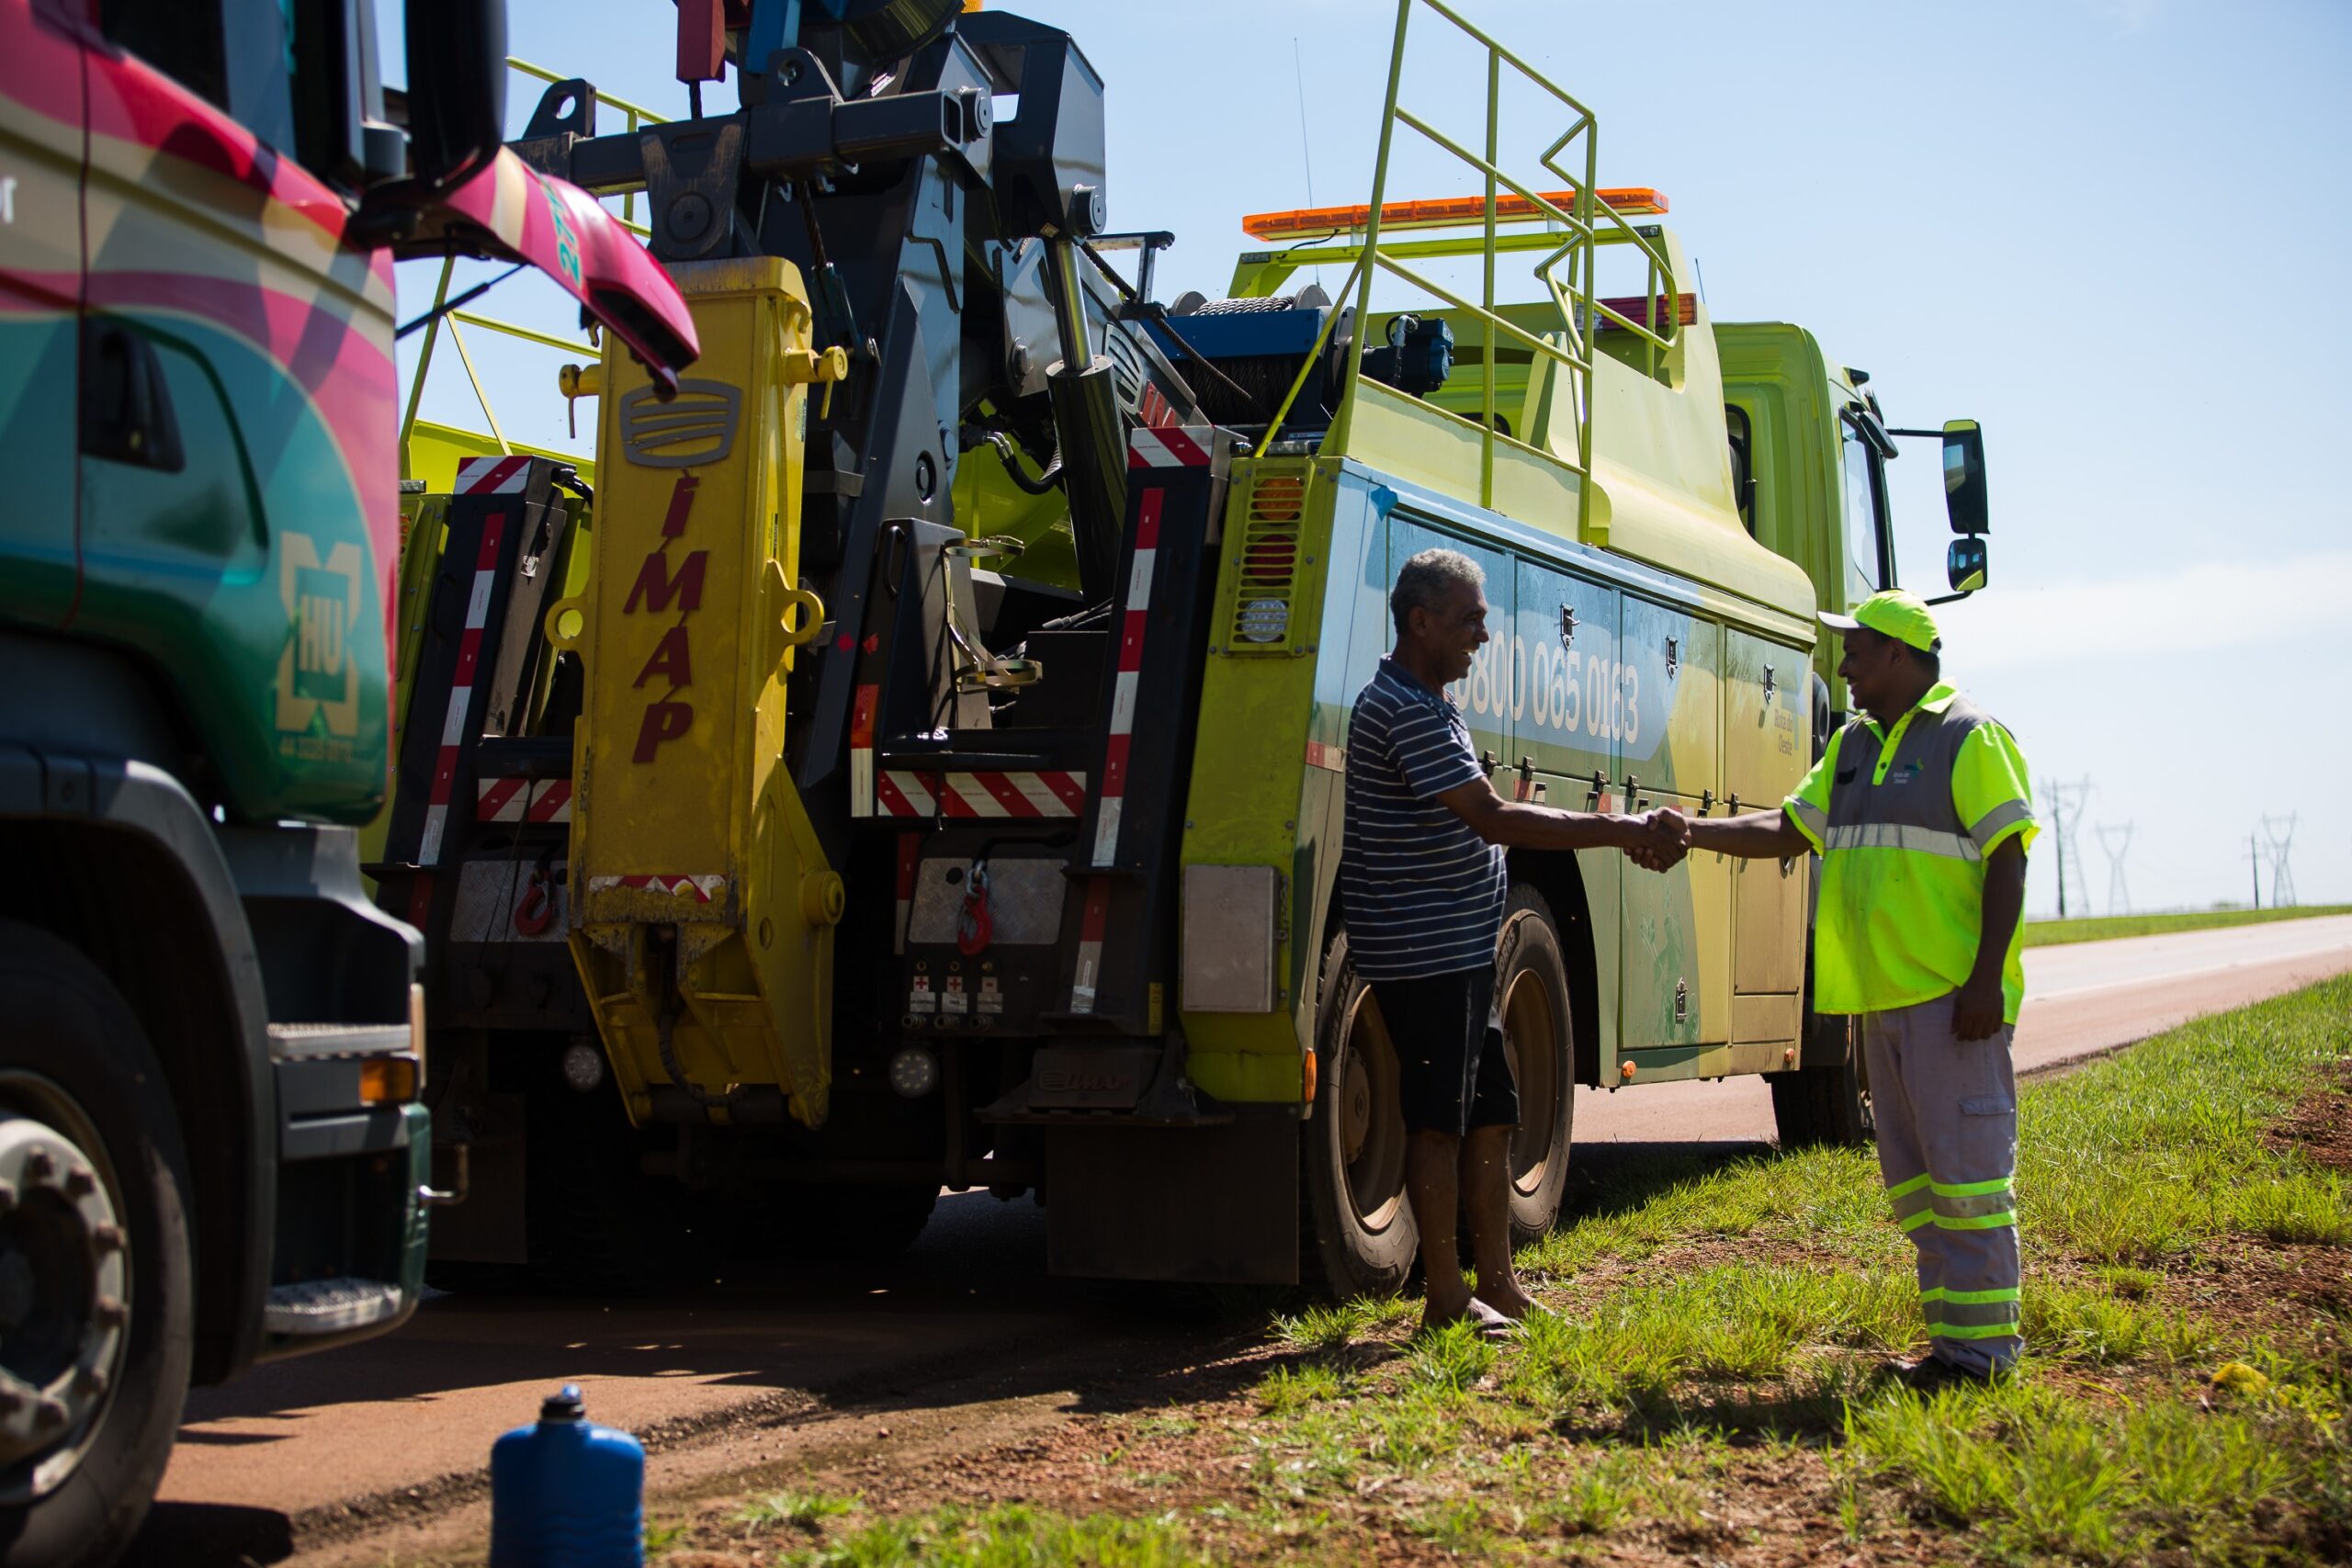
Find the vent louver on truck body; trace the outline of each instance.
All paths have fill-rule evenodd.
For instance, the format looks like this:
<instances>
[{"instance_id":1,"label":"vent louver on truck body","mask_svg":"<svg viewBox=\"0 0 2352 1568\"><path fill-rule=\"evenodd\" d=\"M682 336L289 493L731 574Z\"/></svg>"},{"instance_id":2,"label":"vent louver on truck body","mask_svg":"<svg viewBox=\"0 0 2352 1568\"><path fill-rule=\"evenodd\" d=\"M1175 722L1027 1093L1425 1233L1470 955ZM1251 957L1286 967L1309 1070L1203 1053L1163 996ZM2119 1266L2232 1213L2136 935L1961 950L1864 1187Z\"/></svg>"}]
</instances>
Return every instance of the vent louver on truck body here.
<instances>
[{"instance_id":1,"label":"vent louver on truck body","mask_svg":"<svg viewBox=\"0 0 2352 1568\"><path fill-rule=\"evenodd\" d=\"M1237 575L1228 647L1231 653L1290 652L1306 504L1307 474L1304 470L1262 472L1255 476L1233 546L1232 559Z\"/></svg>"}]
</instances>

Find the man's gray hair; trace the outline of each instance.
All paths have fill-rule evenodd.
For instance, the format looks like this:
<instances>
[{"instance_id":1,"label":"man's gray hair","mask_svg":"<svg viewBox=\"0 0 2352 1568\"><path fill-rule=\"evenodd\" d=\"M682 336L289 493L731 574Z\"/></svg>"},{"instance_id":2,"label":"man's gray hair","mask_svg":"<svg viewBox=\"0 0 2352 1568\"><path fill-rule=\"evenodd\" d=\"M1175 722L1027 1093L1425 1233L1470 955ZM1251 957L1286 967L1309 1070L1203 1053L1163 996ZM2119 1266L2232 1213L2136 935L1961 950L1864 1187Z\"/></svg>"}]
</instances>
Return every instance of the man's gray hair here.
<instances>
[{"instance_id":1,"label":"man's gray hair","mask_svg":"<svg viewBox=\"0 0 2352 1568\"><path fill-rule=\"evenodd\" d=\"M1389 598L1396 631L1400 637L1406 633L1408 612L1414 607L1431 608L1456 587L1482 589L1486 574L1475 560L1457 551L1440 547L1423 550L1409 558L1399 571Z\"/></svg>"}]
</instances>

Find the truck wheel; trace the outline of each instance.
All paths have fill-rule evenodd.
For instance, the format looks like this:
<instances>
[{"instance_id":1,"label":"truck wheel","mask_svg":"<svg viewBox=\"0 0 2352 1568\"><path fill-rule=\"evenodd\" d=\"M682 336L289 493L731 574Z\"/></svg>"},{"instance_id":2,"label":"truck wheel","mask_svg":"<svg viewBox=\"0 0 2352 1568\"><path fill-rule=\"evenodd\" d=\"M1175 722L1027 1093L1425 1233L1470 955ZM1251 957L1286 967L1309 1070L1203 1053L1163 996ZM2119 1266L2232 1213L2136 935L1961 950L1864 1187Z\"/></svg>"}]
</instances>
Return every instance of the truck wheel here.
<instances>
[{"instance_id":1,"label":"truck wheel","mask_svg":"<svg viewBox=\"0 0 2352 1568\"><path fill-rule=\"evenodd\" d=\"M1419 1236L1405 1194L1405 1146L1396 1055L1368 983L1356 974L1349 955L1346 933L1340 930L1327 945L1317 1016L1317 1089L1312 1114L1302 1131L1302 1280L1319 1284L1336 1298L1394 1293L1406 1284L1417 1258Z\"/></svg>"},{"instance_id":2,"label":"truck wheel","mask_svg":"<svg viewBox=\"0 0 2352 1568\"><path fill-rule=\"evenodd\" d=\"M1526 1245L1552 1229L1561 1206L1569 1163L1574 1100L1574 1037L1565 958L1547 903L1534 888L1521 885L1511 889L1498 952L1497 997L1506 1047L1520 1093L1521 1121L1511 1144L1510 1221L1514 1246Z\"/></svg>"},{"instance_id":3,"label":"truck wheel","mask_svg":"<svg viewBox=\"0 0 2352 1568\"><path fill-rule=\"evenodd\" d=\"M609 1081L593 1093L582 1095L560 1082L534 1081L528 1098L524 1183L530 1284L547 1293L584 1298L644 1296L671 1291L693 1280L714 1228L700 1223L688 1193L673 1177L650 1174L641 1166L642 1145Z\"/></svg>"},{"instance_id":4,"label":"truck wheel","mask_svg":"<svg viewBox=\"0 0 2352 1568\"><path fill-rule=\"evenodd\" d=\"M911 1246L925 1227L937 1200L937 1184L823 1187L799 1186L771 1189L771 1201L800 1213L799 1220L785 1219L785 1230L799 1247L820 1258L873 1262L893 1258Z\"/></svg>"},{"instance_id":5,"label":"truck wheel","mask_svg":"<svg viewBox=\"0 0 2352 1568\"><path fill-rule=\"evenodd\" d=\"M1835 1015L1808 1014L1809 1055L1837 1055L1840 1059L1828 1064L1769 1076L1779 1142L1784 1150L1813 1146L1869 1147L1875 1140L1875 1125L1867 1079L1852 1018Z\"/></svg>"},{"instance_id":6,"label":"truck wheel","mask_svg":"<svg viewBox=\"0 0 2352 1568\"><path fill-rule=\"evenodd\" d=\"M193 1286L186 1208L189 1184L179 1130L162 1071L133 1013L105 976L74 947L27 925L0 921L0 1565L89 1568L114 1561L143 1519L173 1445L191 1365Z\"/></svg>"}]
</instances>

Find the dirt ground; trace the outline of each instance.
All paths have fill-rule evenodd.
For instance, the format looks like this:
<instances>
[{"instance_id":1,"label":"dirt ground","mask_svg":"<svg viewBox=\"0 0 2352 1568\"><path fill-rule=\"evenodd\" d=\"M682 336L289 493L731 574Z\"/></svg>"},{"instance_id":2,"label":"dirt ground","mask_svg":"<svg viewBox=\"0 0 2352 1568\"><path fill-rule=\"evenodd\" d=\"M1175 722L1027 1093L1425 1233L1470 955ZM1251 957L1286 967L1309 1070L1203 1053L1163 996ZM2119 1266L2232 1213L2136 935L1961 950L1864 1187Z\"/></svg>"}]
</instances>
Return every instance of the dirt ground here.
<instances>
[{"instance_id":1,"label":"dirt ground","mask_svg":"<svg viewBox=\"0 0 2352 1568\"><path fill-rule=\"evenodd\" d=\"M1266 1507L1251 1439L1267 1420L1251 1391L1277 1369L1311 1359L1262 1328L1169 1323L1148 1336L1058 1355L1046 1348L982 1375L848 1396L819 1407L752 1412L729 1427L658 1449L650 1467L648 1513L665 1568L758 1568L837 1540L879 1518L1014 1505L1062 1516L1148 1518L1174 1512L1195 1523L1194 1544L1237 1563L1317 1561L1411 1564L1464 1562L1459 1544L1401 1528L1399 1518L1443 1500L1437 1486L1371 1475L1355 1493L1289 1519ZM1648 1564L1940 1563L1954 1561L1950 1528L1881 1498L1867 1500L1868 1539L1853 1546L1839 1510L1853 1499L1834 1464L1828 1431L1796 1431L1793 1444L1734 1438L1681 1514L1514 1544L1534 1555ZM2233 1341L2310 1333L2313 1321L2352 1314L2345 1249L2231 1239L2193 1265L2154 1276L2148 1300L2198 1314ZM368 1515L312 1522L292 1562L315 1568L480 1563L487 1533L487 1506L478 1492L391 1500ZM1754 1241L1729 1239L1676 1247L1635 1266L1599 1269L1544 1291L1547 1304L1567 1311L1635 1275L1672 1276L1733 1258L1758 1261ZM2202 1400L2201 1371L2063 1366L2038 1374L2075 1395L2118 1404L2164 1394ZM2352 1157L2352 1069L2305 1100L2277 1132L2336 1164ZM1536 1436L1537 1465L1568 1476L1630 1437L1623 1427L1562 1428ZM1335 1353L1347 1365L1372 1368L1405 1354L1410 1319ZM747 1520L746 1505L776 1496L854 1501L845 1513ZM1725 1402L1771 1398L1770 1389L1717 1391ZM1768 1261L1804 1262L1809 1253L1793 1247Z\"/></svg>"}]
</instances>

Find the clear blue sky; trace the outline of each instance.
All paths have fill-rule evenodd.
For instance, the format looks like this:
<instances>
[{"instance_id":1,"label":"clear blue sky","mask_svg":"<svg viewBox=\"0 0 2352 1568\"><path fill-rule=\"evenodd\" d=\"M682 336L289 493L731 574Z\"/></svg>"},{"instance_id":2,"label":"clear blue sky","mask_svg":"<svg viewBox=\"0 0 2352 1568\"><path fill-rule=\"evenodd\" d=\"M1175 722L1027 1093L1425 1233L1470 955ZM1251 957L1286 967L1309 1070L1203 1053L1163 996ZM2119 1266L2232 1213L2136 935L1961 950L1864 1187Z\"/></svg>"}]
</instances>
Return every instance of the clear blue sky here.
<instances>
[{"instance_id":1,"label":"clear blue sky","mask_svg":"<svg viewBox=\"0 0 2352 1568\"><path fill-rule=\"evenodd\" d=\"M1603 181L1666 191L1717 320L1786 319L1813 328L1833 357L1870 371L1894 423L1930 425L1961 414L1984 423L1993 511L1991 591L1946 613L1947 672L2014 728L2040 777L2092 780L2081 854L2090 909L2107 912L2110 875L2091 827L2136 823L2126 867L2136 908L2248 897L2247 837L2263 813L2298 815L2292 869L2301 901L2352 900L2352 829L2336 805L2352 773L2352 727L2324 694L2345 689L2352 630L2352 507L2341 465L2352 423L2343 368L2352 357L2352 7L2332 3L2052 0L1969 6L1460 0L1464 8L1598 112ZM1159 289L1225 293L1243 213L1307 202L1364 197L1394 13L1378 0L1206 0L1150 6L1033 0L1002 7L1071 29L1107 83L1112 226L1174 230ZM661 0L509 0L512 51L670 114L684 113L684 90L670 79L672 7ZM567 446L551 352L473 341L508 435ZM1939 590L1945 530L1928 446L1894 466L1905 584ZM1438 47L1416 51L1419 102L1453 115L1480 83ZM518 278L479 308L563 331L554 291ZM430 416L479 423L461 371L436 362L424 403ZM1427 160L1408 166L1390 196L1469 194ZM2032 860L2030 908L2055 906L2055 854L2046 835ZM404 310L429 302L432 268L404 266ZM389 49L398 80L398 0L377 0ZM1514 113L1505 141L1526 149L1547 127ZM518 131L537 90L517 78L510 115Z\"/></svg>"}]
</instances>

